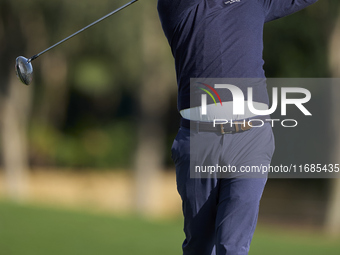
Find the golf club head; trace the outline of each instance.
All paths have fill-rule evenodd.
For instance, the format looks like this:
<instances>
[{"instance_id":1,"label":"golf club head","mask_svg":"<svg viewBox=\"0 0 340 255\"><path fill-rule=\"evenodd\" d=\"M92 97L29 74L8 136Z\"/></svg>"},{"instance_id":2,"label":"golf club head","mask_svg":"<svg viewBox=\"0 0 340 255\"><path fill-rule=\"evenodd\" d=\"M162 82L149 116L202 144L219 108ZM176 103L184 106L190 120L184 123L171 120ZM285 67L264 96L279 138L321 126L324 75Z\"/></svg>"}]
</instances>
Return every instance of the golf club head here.
<instances>
[{"instance_id":1,"label":"golf club head","mask_svg":"<svg viewBox=\"0 0 340 255\"><path fill-rule=\"evenodd\" d=\"M22 56L20 56L16 58L16 62L15 67L17 77L26 85L28 85L32 82L33 76L33 68L31 62L26 58Z\"/></svg>"}]
</instances>

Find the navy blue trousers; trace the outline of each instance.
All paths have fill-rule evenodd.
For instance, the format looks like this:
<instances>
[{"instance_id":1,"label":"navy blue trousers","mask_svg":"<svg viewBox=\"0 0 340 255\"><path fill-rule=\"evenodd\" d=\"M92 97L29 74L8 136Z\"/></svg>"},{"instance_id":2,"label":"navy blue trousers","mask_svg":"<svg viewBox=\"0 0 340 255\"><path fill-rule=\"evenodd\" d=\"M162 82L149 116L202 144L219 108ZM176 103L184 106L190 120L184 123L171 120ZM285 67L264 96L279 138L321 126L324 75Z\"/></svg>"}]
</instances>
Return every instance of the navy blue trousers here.
<instances>
[{"instance_id":1,"label":"navy blue trousers","mask_svg":"<svg viewBox=\"0 0 340 255\"><path fill-rule=\"evenodd\" d=\"M190 164L202 165L207 164L231 165L239 168L243 166L269 165L275 148L271 125L267 122L264 127L256 128L240 133L224 135L212 132L199 132L181 127L174 141L172 148L172 157L176 166L176 174L177 188L182 200L182 205L184 217L184 230L186 238L183 243L182 247L184 255L247 255L257 221L260 200L267 180L267 175L260 178L218 178L213 176L209 178L190 178ZM190 149L190 141L201 145Z\"/></svg>"}]
</instances>

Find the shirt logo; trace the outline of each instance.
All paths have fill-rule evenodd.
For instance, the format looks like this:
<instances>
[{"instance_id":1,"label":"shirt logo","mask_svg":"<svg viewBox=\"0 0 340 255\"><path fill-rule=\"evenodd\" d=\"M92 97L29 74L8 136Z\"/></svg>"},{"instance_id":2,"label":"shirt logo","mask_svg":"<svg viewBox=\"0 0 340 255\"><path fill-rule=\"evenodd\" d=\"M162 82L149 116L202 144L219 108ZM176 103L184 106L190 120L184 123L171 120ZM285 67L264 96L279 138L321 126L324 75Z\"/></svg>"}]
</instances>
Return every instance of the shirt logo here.
<instances>
[{"instance_id":1,"label":"shirt logo","mask_svg":"<svg viewBox=\"0 0 340 255\"><path fill-rule=\"evenodd\" d=\"M229 0L223 3L227 4L225 5L229 5L235 3L241 2L241 0Z\"/></svg>"}]
</instances>

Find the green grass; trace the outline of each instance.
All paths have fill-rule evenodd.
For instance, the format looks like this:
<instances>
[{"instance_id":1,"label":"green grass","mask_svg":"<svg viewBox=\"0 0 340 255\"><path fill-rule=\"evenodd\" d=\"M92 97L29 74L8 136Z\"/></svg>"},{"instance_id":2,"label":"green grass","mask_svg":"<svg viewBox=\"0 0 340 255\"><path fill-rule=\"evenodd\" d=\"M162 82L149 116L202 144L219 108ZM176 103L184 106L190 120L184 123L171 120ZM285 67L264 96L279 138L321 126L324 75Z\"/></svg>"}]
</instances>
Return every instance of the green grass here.
<instances>
[{"instance_id":1,"label":"green grass","mask_svg":"<svg viewBox=\"0 0 340 255\"><path fill-rule=\"evenodd\" d=\"M310 232L306 230L283 230L276 228L277 229L265 227L260 225L255 232L249 255L340 255L340 239L328 238L322 233Z\"/></svg>"},{"instance_id":2,"label":"green grass","mask_svg":"<svg viewBox=\"0 0 340 255\"><path fill-rule=\"evenodd\" d=\"M182 220L162 221L150 221L133 216L119 217L108 215L85 212L43 207L28 205L20 205L8 202L0 201L0 255L7 255L98 255L114 254L121 255L172 255L181 254L181 244L184 237L182 233ZM310 255L323 254L331 255L340 254L340 240L330 240L316 233L284 231L279 231L272 228L266 228L259 226L255 234L249 255L301 255L306 254Z\"/></svg>"},{"instance_id":3,"label":"green grass","mask_svg":"<svg viewBox=\"0 0 340 255\"><path fill-rule=\"evenodd\" d=\"M31 206L0 202L0 255L95 255L118 254L116 255L145 254L162 254L167 255L180 254L181 251L180 246L183 236L181 232L181 222L152 222L135 217L118 218L107 215L89 213Z\"/></svg>"}]
</instances>

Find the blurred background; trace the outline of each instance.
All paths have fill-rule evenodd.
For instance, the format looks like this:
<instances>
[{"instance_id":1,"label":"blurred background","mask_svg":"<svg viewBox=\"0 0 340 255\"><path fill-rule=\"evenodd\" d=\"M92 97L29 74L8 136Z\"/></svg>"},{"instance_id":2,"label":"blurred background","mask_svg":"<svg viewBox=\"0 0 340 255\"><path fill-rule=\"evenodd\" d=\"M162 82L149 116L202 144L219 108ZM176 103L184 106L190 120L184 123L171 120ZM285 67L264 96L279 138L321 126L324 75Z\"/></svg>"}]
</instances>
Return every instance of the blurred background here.
<instances>
[{"instance_id":1,"label":"blurred background","mask_svg":"<svg viewBox=\"0 0 340 255\"><path fill-rule=\"evenodd\" d=\"M182 230L181 202L176 190L174 166L170 157L170 148L179 126L179 115L176 108L176 84L173 59L158 18L155 0L140 1L45 54L33 62L35 78L30 86L22 85L15 75L14 67L16 56L31 57L125 3L121 0L110 1L104 0L47 0L0 0L0 254L12 255L23 254L157 254L181 254ZM270 179L262 199L259 226L255 234L250 254L340 254L340 183L338 179ZM340 77L340 2L336 0L321 1L296 14L265 25L264 48L265 69L267 77L288 77L301 78ZM336 97L340 90L336 85L323 87L311 87L312 97L318 99L309 106L323 116L317 129L284 132L279 128L275 128L276 150L273 160L274 165L297 163L340 163L339 101Z\"/></svg>"}]
</instances>

